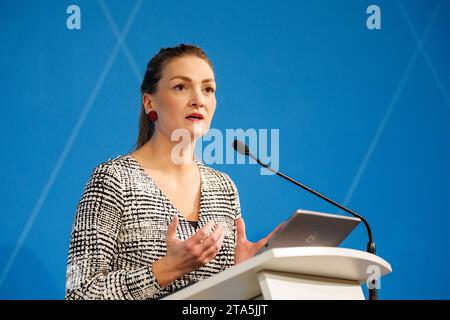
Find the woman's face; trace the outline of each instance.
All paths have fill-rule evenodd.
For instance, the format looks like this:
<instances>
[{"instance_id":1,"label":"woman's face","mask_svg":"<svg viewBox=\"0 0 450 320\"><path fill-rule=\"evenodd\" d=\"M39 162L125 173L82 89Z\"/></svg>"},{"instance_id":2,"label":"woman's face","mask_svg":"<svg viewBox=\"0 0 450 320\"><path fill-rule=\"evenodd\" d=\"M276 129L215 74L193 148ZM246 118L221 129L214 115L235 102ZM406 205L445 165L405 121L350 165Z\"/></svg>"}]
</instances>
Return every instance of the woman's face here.
<instances>
[{"instance_id":1,"label":"woman's face","mask_svg":"<svg viewBox=\"0 0 450 320\"><path fill-rule=\"evenodd\" d=\"M152 94L144 94L142 99L147 113L151 110L157 111L158 118L155 124L155 130L167 137L171 137L173 132L178 129L186 129L190 134L191 139L195 139L205 134L209 129L216 107L216 99L215 95L216 85L213 71L207 62L200 58L193 56L185 56L173 60L165 66L162 72L162 77L158 83L156 93ZM201 115L204 119L199 119L187 118L194 113Z\"/></svg>"}]
</instances>

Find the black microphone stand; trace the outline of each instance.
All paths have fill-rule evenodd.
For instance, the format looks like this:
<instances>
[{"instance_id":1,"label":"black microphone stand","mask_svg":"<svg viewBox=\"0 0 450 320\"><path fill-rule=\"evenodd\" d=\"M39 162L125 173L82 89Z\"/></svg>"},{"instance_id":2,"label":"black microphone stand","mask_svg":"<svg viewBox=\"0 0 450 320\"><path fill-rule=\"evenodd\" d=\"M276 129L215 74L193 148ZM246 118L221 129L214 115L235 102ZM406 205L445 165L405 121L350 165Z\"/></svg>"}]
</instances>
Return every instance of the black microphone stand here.
<instances>
[{"instance_id":1,"label":"black microphone stand","mask_svg":"<svg viewBox=\"0 0 450 320\"><path fill-rule=\"evenodd\" d=\"M238 150L238 142L236 139L233 144L233 148L239 152L243 151L245 155L249 156L262 166L266 168L272 172L310 192L326 201L343 210L360 219L364 224L367 230L368 235L369 239L366 250L370 253L376 255L376 251L375 244L373 240L372 232L369 224L367 220L363 217L357 213L350 209L325 196L303 184L291 178L280 172L273 169L266 164L262 163L259 159L249 152L248 147L244 144L245 150ZM372 283L373 288L369 288L369 300L378 300L377 290L375 286L375 280L373 280Z\"/></svg>"}]
</instances>

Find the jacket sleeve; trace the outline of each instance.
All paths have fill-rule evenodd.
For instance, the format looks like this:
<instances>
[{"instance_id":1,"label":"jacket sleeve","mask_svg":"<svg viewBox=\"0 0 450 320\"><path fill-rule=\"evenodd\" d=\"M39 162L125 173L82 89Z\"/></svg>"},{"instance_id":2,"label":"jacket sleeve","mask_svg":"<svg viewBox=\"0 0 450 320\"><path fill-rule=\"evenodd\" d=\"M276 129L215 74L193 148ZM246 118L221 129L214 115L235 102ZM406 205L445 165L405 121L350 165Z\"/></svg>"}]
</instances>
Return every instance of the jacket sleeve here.
<instances>
[{"instance_id":1,"label":"jacket sleeve","mask_svg":"<svg viewBox=\"0 0 450 320\"><path fill-rule=\"evenodd\" d=\"M230 181L232 188L232 203L235 213L235 220L237 220L241 215L241 210L239 196L238 190L235 184L231 179L231 177L229 181Z\"/></svg>"},{"instance_id":2,"label":"jacket sleeve","mask_svg":"<svg viewBox=\"0 0 450 320\"><path fill-rule=\"evenodd\" d=\"M92 174L84 189L82 196L76 208L75 220L73 225L67 263L66 286L65 299L151 299L163 290L157 282L153 273L151 265L131 270L114 270L113 265L117 252L117 244L124 205L123 190L120 180L111 165L101 164L93 170Z\"/></svg>"}]
</instances>

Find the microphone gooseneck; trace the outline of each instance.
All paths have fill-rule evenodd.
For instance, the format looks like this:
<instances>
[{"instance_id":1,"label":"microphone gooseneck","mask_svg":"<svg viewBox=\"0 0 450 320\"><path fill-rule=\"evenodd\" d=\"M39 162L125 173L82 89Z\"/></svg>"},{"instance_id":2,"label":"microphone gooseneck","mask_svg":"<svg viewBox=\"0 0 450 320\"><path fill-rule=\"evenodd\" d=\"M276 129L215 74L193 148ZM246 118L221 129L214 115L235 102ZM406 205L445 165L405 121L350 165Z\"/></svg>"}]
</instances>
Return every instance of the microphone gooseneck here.
<instances>
[{"instance_id":1,"label":"microphone gooseneck","mask_svg":"<svg viewBox=\"0 0 450 320\"><path fill-rule=\"evenodd\" d=\"M253 159L259 164L279 176L291 182L326 201L343 210L360 219L364 224L367 230L369 241L366 250L370 253L376 255L376 251L375 244L373 240L372 232L369 224L367 220L359 214L348 208L325 196L305 185L291 178L280 172L275 170L266 164L261 162L259 159L250 152L248 146L240 141L234 139L232 146L238 153L242 155L251 157ZM377 300L377 292L374 285L374 288L369 290L369 300ZM372 282L373 285L376 283Z\"/></svg>"}]
</instances>

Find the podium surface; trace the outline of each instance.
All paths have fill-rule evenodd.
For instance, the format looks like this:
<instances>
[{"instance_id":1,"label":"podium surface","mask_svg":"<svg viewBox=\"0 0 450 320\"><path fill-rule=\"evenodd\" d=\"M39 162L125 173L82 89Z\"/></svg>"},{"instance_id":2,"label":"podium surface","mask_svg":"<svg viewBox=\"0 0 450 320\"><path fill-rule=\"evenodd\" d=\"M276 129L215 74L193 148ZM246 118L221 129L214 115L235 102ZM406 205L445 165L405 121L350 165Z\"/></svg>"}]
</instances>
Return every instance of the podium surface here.
<instances>
[{"instance_id":1,"label":"podium surface","mask_svg":"<svg viewBox=\"0 0 450 320\"><path fill-rule=\"evenodd\" d=\"M270 299L364 299L361 285L372 279L374 275L381 277L393 271L390 264L378 256L362 251L351 249L331 247L290 247L272 249L228 269L207 279L200 281L163 298L167 300L173 299L180 300L227 300Z\"/></svg>"}]
</instances>

